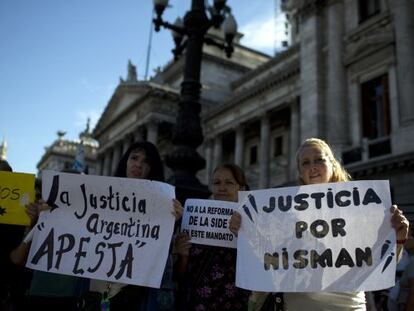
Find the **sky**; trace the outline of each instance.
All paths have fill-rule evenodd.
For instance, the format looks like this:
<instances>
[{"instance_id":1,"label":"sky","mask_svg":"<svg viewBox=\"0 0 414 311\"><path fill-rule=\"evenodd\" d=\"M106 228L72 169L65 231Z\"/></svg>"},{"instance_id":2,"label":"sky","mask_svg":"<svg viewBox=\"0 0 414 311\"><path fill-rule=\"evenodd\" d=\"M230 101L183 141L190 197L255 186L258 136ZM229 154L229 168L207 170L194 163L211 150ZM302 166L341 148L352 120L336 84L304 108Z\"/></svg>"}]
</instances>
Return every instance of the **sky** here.
<instances>
[{"instance_id":1,"label":"sky","mask_svg":"<svg viewBox=\"0 0 414 311\"><path fill-rule=\"evenodd\" d=\"M0 143L5 139L8 145L7 160L16 172L37 173L36 166L44 153L45 147L50 146L57 137L57 131L66 131L65 139L78 139L79 133L85 129L88 116L93 128L119 82L119 76L126 77L128 59L136 66L139 81L145 78L147 56L149 60L148 77L152 76L155 68L165 66L172 58L173 42L170 31L165 29L152 33L151 50L148 54L153 0L0 0ZM275 48L279 48L284 36L284 20L275 0L227 0L238 23L238 31L243 33L242 44L270 55L274 54ZM166 9L162 18L173 23L178 16L182 17L191 5L191 0L169 0L170 7Z\"/></svg>"}]
</instances>

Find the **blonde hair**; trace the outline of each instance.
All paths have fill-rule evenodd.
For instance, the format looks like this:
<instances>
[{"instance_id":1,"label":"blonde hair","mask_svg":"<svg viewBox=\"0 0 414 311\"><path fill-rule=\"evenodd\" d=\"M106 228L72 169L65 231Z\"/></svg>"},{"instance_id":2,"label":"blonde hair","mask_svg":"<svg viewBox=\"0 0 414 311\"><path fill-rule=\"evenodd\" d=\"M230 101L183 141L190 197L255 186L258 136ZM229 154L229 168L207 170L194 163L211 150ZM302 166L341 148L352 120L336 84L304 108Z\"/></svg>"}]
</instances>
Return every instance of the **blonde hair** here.
<instances>
[{"instance_id":1,"label":"blonde hair","mask_svg":"<svg viewBox=\"0 0 414 311\"><path fill-rule=\"evenodd\" d=\"M309 147L315 147L319 148L322 153L327 156L330 161L332 165L332 174L331 178L329 182L343 182L348 181L352 179L350 175L335 157L333 153L332 149L324 140L317 138L309 138L304 140L298 149L296 155L296 161L298 170L299 172L299 159L300 155L304 148ZM300 184L304 184L304 183L301 177L299 177Z\"/></svg>"}]
</instances>

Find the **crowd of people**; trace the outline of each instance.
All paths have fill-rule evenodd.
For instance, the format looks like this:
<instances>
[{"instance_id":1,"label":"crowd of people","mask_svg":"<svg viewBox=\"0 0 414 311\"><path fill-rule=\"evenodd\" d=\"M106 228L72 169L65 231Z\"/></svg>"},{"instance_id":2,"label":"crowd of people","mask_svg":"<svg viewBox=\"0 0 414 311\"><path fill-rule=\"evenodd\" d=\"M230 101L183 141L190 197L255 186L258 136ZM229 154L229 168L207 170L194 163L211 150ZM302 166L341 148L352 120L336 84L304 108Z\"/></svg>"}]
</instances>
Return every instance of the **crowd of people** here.
<instances>
[{"instance_id":1,"label":"crowd of people","mask_svg":"<svg viewBox=\"0 0 414 311\"><path fill-rule=\"evenodd\" d=\"M30 241L23 240L24 236L36 223L40 212L50 207L39 197L35 202L27 205L26 211L32 223L27 229L21 226L0 224L1 243L0 282L0 310L28 310L32 308L42 310L195 310L346 310L414 310L414 238L409 232L409 224L402 212L396 205L390 206L391 224L396 234L398 259L405 262L403 269L399 270L397 285L387 304L379 304L377 294L360 292L313 292L269 293L249 291L235 286L237 249L191 244L190 237L180 231L180 219L183 214L183 208L180 202L175 199L171 202L171 212L177 221L171 243L160 289L78 277L39 271L34 271L24 268L30 247ZM299 185L311 185L315 184L350 181L351 177L336 158L332 150L324 140L311 138L304 141L297 151L296 158ZM164 182L164 173L162 161L157 149L153 144L144 141L135 143L126 151L120 160L114 176L128 178L144 179ZM233 164L224 164L217 167L213 172L211 187L211 199L225 201L238 202L238 191L250 190L245 175L241 168ZM230 219L229 228L236 236L243 225L242 213L235 212ZM0 170L12 171L11 167L4 161L0 161Z\"/></svg>"}]
</instances>

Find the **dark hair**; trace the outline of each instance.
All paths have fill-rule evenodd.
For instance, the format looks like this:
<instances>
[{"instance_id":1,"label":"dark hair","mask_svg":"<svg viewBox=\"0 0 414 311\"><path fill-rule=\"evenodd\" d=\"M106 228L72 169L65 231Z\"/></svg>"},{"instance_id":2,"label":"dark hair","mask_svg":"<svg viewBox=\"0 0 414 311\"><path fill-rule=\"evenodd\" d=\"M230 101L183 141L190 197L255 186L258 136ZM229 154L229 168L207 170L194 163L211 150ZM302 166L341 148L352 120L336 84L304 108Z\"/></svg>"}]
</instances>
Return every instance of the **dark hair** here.
<instances>
[{"instance_id":1,"label":"dark hair","mask_svg":"<svg viewBox=\"0 0 414 311\"><path fill-rule=\"evenodd\" d=\"M150 166L150 171L147 179L152 180L160 181L164 182L164 171L162 162L158 151L155 145L147 141L142 141L134 143L128 149L123 155L119 162L116 170L114 176L117 177L126 177L127 162L131 152L136 151L136 150L145 152L146 158Z\"/></svg>"},{"instance_id":2,"label":"dark hair","mask_svg":"<svg viewBox=\"0 0 414 311\"><path fill-rule=\"evenodd\" d=\"M241 169L238 165L232 164L224 164L219 166L214 169L213 174L217 172L217 171L221 169L225 169L229 170L232 174L234 178L239 185L240 187L244 187L246 191L250 190L250 188L247 183L247 178L246 180L245 174L242 168Z\"/></svg>"},{"instance_id":3,"label":"dark hair","mask_svg":"<svg viewBox=\"0 0 414 311\"><path fill-rule=\"evenodd\" d=\"M35 191L35 198L36 200L40 200L42 197L42 181L39 177L35 178L35 185L34 183Z\"/></svg>"},{"instance_id":4,"label":"dark hair","mask_svg":"<svg viewBox=\"0 0 414 311\"><path fill-rule=\"evenodd\" d=\"M0 160L0 171L4 171L13 172L12 168L11 167L7 161L5 160Z\"/></svg>"}]
</instances>

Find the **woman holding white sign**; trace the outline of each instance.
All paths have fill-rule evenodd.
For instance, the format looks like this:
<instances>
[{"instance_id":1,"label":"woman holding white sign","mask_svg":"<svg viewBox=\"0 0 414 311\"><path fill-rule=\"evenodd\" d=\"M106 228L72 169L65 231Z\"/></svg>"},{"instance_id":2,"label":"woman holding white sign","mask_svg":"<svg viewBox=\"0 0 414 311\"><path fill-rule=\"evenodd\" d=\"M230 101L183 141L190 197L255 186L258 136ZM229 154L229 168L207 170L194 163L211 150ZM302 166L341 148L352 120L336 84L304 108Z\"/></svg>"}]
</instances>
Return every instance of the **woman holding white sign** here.
<instances>
[{"instance_id":1,"label":"woman holding white sign","mask_svg":"<svg viewBox=\"0 0 414 311\"><path fill-rule=\"evenodd\" d=\"M170 310L174 310L175 284L172 277L172 257L170 252L166 265L160 289L156 289L140 286L129 285L95 280L91 280L90 292L97 292L101 293L101 297L100 306L95 304L96 310ZM125 153L118 164L115 176L121 177L154 180L164 182L164 176L163 165L157 148L151 143L146 141L134 143ZM173 206L172 213L177 220L181 218L183 209L179 201L174 199L172 203Z\"/></svg>"},{"instance_id":2,"label":"woman holding white sign","mask_svg":"<svg viewBox=\"0 0 414 311\"><path fill-rule=\"evenodd\" d=\"M315 138L311 138L304 141L299 148L296 155L296 159L299 177L299 184L306 185L336 182L345 182L350 180L350 176L335 157L330 147L325 141ZM298 292L294 293L284 293L285 308L289 311L296 310L365 310L365 296L364 292L311 292L303 293ZM391 222L396 231L397 237L397 253L399 253L406 239L408 231L408 222L401 212L396 206L392 206L391 211L392 215ZM241 222L241 214L235 213L232 217L230 223L230 229L233 233L237 233L240 228Z\"/></svg>"},{"instance_id":3,"label":"woman holding white sign","mask_svg":"<svg viewBox=\"0 0 414 311\"><path fill-rule=\"evenodd\" d=\"M236 287L235 282L236 258L236 249L193 244L190 249L189 237L185 234L178 237L177 246L177 250L181 256L178 263L181 274L185 282L185 289L183 289L186 295L185 301L179 310L247 310L247 303L250 292ZM214 171L212 183L212 199L216 200L238 202L238 191L243 190L248 190L248 188L243 170L236 165L228 164L217 167Z\"/></svg>"}]
</instances>

